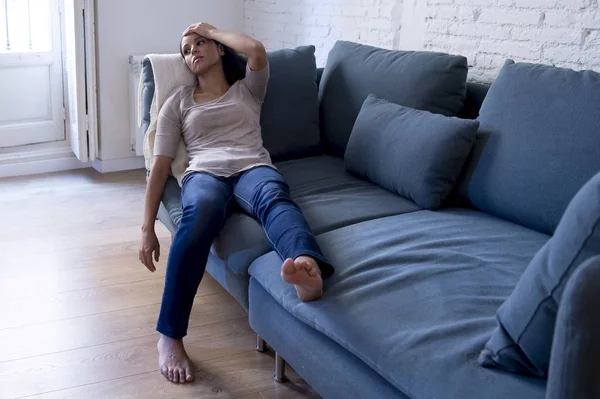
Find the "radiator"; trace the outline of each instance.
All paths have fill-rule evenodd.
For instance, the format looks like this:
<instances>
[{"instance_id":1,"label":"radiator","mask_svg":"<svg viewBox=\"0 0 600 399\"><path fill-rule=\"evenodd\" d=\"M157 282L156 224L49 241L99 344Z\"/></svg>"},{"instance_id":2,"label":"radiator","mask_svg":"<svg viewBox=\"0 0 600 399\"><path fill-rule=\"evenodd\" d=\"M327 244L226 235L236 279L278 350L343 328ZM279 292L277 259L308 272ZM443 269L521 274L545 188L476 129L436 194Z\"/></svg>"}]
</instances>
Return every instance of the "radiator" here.
<instances>
[{"instance_id":1,"label":"radiator","mask_svg":"<svg viewBox=\"0 0 600 399\"><path fill-rule=\"evenodd\" d=\"M140 77L142 69L142 63L144 56L131 55L129 58L129 72L130 114L130 128L131 148L131 152L137 156L143 156L143 142L145 133L138 122L142 118L138 115L139 109L139 91Z\"/></svg>"}]
</instances>

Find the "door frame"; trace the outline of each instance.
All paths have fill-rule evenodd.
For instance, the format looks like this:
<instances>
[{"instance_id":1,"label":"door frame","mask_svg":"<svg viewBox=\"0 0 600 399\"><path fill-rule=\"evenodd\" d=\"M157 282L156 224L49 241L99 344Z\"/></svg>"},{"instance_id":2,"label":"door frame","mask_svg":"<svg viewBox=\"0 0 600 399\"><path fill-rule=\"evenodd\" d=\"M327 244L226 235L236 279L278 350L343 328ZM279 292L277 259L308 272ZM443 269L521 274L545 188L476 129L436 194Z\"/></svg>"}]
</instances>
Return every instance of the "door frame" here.
<instances>
[{"instance_id":1,"label":"door frame","mask_svg":"<svg viewBox=\"0 0 600 399\"><path fill-rule=\"evenodd\" d=\"M85 98L78 100L78 106L85 107L80 115L85 115L85 119L81 121L77 134L80 145L77 154L75 148L73 152L83 162L90 162L97 159L99 153L97 95L96 50L96 41L95 0L59 0L61 26L63 74L63 93L65 101L64 108L68 115L70 103L68 81L65 60L67 53L67 43L65 19L65 1L72 1L75 5L75 9L83 12L81 30L83 34L83 48L76 50L76 63L84 71L84 75L80 77L83 81L85 86ZM69 122L65 120L66 143L71 149L74 144L71 135ZM77 26L75 29L77 34Z\"/></svg>"}]
</instances>

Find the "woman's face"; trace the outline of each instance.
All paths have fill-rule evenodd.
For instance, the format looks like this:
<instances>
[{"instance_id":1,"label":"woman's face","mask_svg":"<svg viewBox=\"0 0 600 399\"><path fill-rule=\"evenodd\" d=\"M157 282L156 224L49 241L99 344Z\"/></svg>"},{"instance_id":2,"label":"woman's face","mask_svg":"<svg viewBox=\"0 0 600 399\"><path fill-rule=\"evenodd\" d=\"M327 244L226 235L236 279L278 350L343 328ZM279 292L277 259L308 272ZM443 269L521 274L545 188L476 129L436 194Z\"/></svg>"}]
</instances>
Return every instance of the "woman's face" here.
<instances>
[{"instance_id":1,"label":"woman's face","mask_svg":"<svg viewBox=\"0 0 600 399\"><path fill-rule=\"evenodd\" d=\"M221 58L224 54L222 46L217 44L213 41L205 38L195 33L190 34L190 35L183 37L181 47L184 58L187 65L192 72L197 75L201 75L212 67L221 63Z\"/></svg>"}]
</instances>

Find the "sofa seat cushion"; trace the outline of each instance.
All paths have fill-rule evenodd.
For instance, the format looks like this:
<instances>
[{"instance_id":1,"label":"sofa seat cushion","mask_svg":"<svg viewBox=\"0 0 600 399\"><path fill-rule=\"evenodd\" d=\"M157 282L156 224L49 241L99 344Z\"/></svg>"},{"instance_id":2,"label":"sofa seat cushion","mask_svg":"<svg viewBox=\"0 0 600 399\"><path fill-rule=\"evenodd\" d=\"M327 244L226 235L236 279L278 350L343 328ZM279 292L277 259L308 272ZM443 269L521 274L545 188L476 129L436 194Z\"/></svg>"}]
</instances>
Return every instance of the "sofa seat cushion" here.
<instances>
[{"instance_id":1,"label":"sofa seat cushion","mask_svg":"<svg viewBox=\"0 0 600 399\"><path fill-rule=\"evenodd\" d=\"M310 224L315 235L350 225L373 219L421 210L415 203L379 187L371 183L355 177L346 172L345 165L343 159L331 156L322 156L281 163L277 166L290 185L292 196L301 208Z\"/></svg>"},{"instance_id":2,"label":"sofa seat cushion","mask_svg":"<svg viewBox=\"0 0 600 399\"><path fill-rule=\"evenodd\" d=\"M450 209L440 212L422 211L364 222L319 235L318 239L326 255L336 268L336 274L326 281L324 298L305 304L298 300L294 288L280 280L278 255L269 253L256 260L250 268L250 274L276 301L297 318L321 332L357 356L406 395L415 399L440 398L544 398L545 380L519 376L479 367L477 358L496 325L494 312L510 294L532 257L548 241L548 236L476 211L463 209Z\"/></svg>"},{"instance_id":3,"label":"sofa seat cushion","mask_svg":"<svg viewBox=\"0 0 600 399\"><path fill-rule=\"evenodd\" d=\"M420 210L416 204L369 182L354 177L347 173L342 159L330 156L318 156L275 164L289 184L292 197L301 208L314 234L319 234L363 221ZM250 264L260 256L270 252L272 248L260 224L250 217L241 213L236 213L228 219L213 246L213 252L220 258L237 274L247 275Z\"/></svg>"}]
</instances>

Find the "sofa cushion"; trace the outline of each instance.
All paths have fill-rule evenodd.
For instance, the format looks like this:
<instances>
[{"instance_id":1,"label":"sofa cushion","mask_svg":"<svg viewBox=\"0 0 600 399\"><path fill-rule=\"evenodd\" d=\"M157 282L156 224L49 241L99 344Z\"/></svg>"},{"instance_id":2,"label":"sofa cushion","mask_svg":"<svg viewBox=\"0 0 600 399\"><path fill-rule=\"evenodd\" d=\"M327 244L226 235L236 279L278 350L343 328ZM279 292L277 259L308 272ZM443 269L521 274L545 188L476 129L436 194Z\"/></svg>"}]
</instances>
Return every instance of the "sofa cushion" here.
<instances>
[{"instance_id":1,"label":"sofa cushion","mask_svg":"<svg viewBox=\"0 0 600 399\"><path fill-rule=\"evenodd\" d=\"M538 252L525 271L514 291L498 311L499 326L481 354L480 361L484 366L497 367L513 372L546 377L548 372L555 322L562 294L571 274L587 260L600 254L600 174L597 174L581 189L570 203L553 236L543 248Z\"/></svg>"},{"instance_id":2,"label":"sofa cushion","mask_svg":"<svg viewBox=\"0 0 600 399\"><path fill-rule=\"evenodd\" d=\"M345 162L348 170L406 198L426 209L437 209L451 192L474 142L479 122L435 114L398 105L379 98L370 94L365 101L356 121L346 149Z\"/></svg>"},{"instance_id":3,"label":"sofa cushion","mask_svg":"<svg viewBox=\"0 0 600 399\"><path fill-rule=\"evenodd\" d=\"M339 40L330 51L319 89L321 128L324 143L330 151L339 156L343 156L351 131L363 103L367 96L371 93L389 101L413 108L425 110L449 116L456 116L463 107L466 94L467 61L465 57L429 52L392 51Z\"/></svg>"},{"instance_id":4,"label":"sofa cushion","mask_svg":"<svg viewBox=\"0 0 600 399\"><path fill-rule=\"evenodd\" d=\"M249 276L235 274L222 260L218 258L211 252L209 254L206 266L206 271L247 311L249 308L248 290L249 288Z\"/></svg>"},{"instance_id":5,"label":"sofa cushion","mask_svg":"<svg viewBox=\"0 0 600 399\"><path fill-rule=\"evenodd\" d=\"M273 249L265 234L263 229L260 223L250 216L239 210L231 215L225 222L211 248L211 252L220 259L224 261L228 268L234 273L238 275L247 276L249 265L257 258Z\"/></svg>"},{"instance_id":6,"label":"sofa cushion","mask_svg":"<svg viewBox=\"0 0 600 399\"><path fill-rule=\"evenodd\" d=\"M510 293L528 263L539 248L548 240L548 236L476 211L451 209L439 212L423 211L364 222L319 235L318 240L326 255L336 268L336 274L326 281L324 298L307 304L299 301L293 287L283 282L278 272L280 264L275 253L264 255L252 264L250 273L273 298L294 316L326 335L357 356L409 397L416 399L441 398L451 399L480 398L543 398L545 382L536 378L517 376L479 367L477 357L495 326L495 310Z\"/></svg>"},{"instance_id":7,"label":"sofa cushion","mask_svg":"<svg viewBox=\"0 0 600 399\"><path fill-rule=\"evenodd\" d=\"M487 84L483 84L471 82L467 82L467 89L464 107L459 113L458 117L465 119L475 119L479 116L479 112L482 104L488 91L490 86Z\"/></svg>"},{"instance_id":8,"label":"sofa cushion","mask_svg":"<svg viewBox=\"0 0 600 399\"><path fill-rule=\"evenodd\" d=\"M314 46L304 46L293 49L284 49L269 52L270 76L266 95L262 108L261 120L262 134L264 145L274 161L290 159L317 154L320 150L319 116L317 90L317 72Z\"/></svg>"},{"instance_id":9,"label":"sofa cushion","mask_svg":"<svg viewBox=\"0 0 600 399\"><path fill-rule=\"evenodd\" d=\"M417 211L419 207L413 203L373 184L356 178L347 173L342 159L330 156L321 156L280 163L277 167L290 185L292 197L302 209L315 235L368 220Z\"/></svg>"},{"instance_id":10,"label":"sofa cushion","mask_svg":"<svg viewBox=\"0 0 600 399\"><path fill-rule=\"evenodd\" d=\"M476 144L473 149L471 159L458 186L458 193L478 209L513 221L547 234L552 234L569 202L577 192L600 168L600 74L589 71L580 72L548 66L507 61L492 85L482 105L479 117L481 123Z\"/></svg>"},{"instance_id":11,"label":"sofa cushion","mask_svg":"<svg viewBox=\"0 0 600 399\"><path fill-rule=\"evenodd\" d=\"M367 220L420 210L416 204L368 182L355 178L346 172L343 160L329 156L319 156L278 163L277 167L289 184L292 197L302 210L314 234L318 234ZM270 252L272 248L260 224L250 217L241 213L236 213L228 219L213 246L213 252L220 258L226 261L227 265L237 274L247 275L250 264L260 256Z\"/></svg>"}]
</instances>

